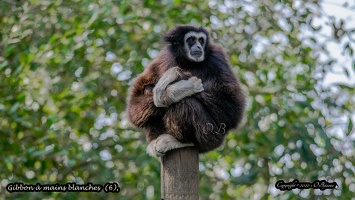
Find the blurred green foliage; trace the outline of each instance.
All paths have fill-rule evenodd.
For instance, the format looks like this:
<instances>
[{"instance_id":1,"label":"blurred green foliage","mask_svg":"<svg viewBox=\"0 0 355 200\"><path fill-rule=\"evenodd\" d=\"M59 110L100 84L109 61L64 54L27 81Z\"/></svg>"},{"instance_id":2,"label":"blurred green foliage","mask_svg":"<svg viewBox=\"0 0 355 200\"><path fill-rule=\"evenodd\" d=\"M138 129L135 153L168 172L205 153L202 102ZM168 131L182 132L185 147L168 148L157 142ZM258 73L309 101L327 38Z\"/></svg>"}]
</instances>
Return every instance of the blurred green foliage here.
<instances>
[{"instance_id":1,"label":"blurred green foliage","mask_svg":"<svg viewBox=\"0 0 355 200\"><path fill-rule=\"evenodd\" d=\"M354 84L335 83L325 87L325 77L343 63L327 49L327 42L340 43L344 56L350 57L351 67L342 68L348 78L354 73L354 30L347 28L344 21L340 21L321 12L321 1L291 0L222 1L218 0L200 1L170 0L159 1L75 0L0 0L0 179L1 197L12 199L94 199L160 199L160 164L158 159L150 158L145 152L146 144L144 134L135 131L128 125L125 113L127 90L131 81L156 55L162 46L160 35L177 24L192 24L206 26L211 32L212 40L224 47L234 70L243 85L248 101L248 107L243 127L229 135L224 146L215 151L200 156L200 199L313 199L320 197L350 199L355 191L354 175L355 171L353 114L355 109ZM7 184L14 182L52 184L64 184L68 182L103 184L116 181L121 187L121 193L8 193L5 188ZM274 185L278 179L289 181L295 179L311 182L320 179L337 182L340 187L334 190L306 190L278 191ZM322 17L328 18L327 27L331 30L324 41L319 38L322 27L312 22ZM345 8L354 9L353 5L343 4Z\"/></svg>"}]
</instances>

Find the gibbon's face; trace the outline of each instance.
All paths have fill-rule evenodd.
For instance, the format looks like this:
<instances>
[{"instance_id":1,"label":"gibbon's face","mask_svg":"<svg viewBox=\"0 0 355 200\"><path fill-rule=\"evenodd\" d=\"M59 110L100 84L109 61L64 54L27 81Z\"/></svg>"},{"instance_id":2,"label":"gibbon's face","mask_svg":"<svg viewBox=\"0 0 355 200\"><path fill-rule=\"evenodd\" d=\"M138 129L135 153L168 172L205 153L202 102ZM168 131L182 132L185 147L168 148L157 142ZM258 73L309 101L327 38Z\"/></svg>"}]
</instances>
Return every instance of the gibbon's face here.
<instances>
[{"instance_id":1,"label":"gibbon's face","mask_svg":"<svg viewBox=\"0 0 355 200\"><path fill-rule=\"evenodd\" d=\"M207 37L205 33L203 32L199 32L191 31L187 33L186 33L184 37L184 45L185 51L189 60L196 62L202 62L205 58L205 51L206 39Z\"/></svg>"}]
</instances>

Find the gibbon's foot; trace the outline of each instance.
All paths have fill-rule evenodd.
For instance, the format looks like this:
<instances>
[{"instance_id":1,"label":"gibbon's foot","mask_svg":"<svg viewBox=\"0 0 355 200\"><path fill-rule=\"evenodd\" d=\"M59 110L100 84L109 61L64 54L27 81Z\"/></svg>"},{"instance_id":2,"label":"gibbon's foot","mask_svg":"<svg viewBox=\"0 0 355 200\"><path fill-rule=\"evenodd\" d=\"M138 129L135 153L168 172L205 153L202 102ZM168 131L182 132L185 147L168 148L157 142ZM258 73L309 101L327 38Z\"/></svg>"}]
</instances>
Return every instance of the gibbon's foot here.
<instances>
[{"instance_id":1,"label":"gibbon's foot","mask_svg":"<svg viewBox=\"0 0 355 200\"><path fill-rule=\"evenodd\" d=\"M179 142L176 138L171 135L167 134L163 134L156 138L155 140L151 141L147 148L147 152L150 156L155 157L159 157L164 156L166 152L170 150L175 149L192 146L194 146L194 144L192 143L183 143Z\"/></svg>"}]
</instances>

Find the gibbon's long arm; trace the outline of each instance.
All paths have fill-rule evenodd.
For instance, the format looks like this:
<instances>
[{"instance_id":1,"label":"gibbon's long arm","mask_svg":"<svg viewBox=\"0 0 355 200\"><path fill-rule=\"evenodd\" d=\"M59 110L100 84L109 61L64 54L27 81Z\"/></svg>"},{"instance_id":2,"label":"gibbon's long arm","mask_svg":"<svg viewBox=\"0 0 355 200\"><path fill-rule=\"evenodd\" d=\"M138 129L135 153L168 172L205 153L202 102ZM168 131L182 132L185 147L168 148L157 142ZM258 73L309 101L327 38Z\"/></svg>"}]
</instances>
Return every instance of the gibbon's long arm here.
<instances>
[{"instance_id":1,"label":"gibbon's long arm","mask_svg":"<svg viewBox=\"0 0 355 200\"><path fill-rule=\"evenodd\" d=\"M159 78L158 74L154 73L154 71L147 69L149 70L145 71L136 78L131 88L130 94L130 98L128 101L128 115L131 122L137 127L143 129L147 128L146 124L150 121L162 122L162 118L164 114L164 109L157 108L154 104L153 97L153 93L152 91L155 85Z\"/></svg>"}]
</instances>

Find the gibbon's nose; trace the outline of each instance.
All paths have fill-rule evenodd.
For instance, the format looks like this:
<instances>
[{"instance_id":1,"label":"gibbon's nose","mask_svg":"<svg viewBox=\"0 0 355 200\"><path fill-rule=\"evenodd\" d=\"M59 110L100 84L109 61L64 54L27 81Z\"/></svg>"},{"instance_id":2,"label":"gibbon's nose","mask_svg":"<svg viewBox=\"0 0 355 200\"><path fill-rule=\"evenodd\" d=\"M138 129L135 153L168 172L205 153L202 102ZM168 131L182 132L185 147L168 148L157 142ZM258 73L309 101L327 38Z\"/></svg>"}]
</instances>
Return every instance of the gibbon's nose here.
<instances>
[{"instance_id":1,"label":"gibbon's nose","mask_svg":"<svg viewBox=\"0 0 355 200\"><path fill-rule=\"evenodd\" d=\"M202 51L202 47L199 45L196 44L191 47L191 52L198 51Z\"/></svg>"},{"instance_id":2,"label":"gibbon's nose","mask_svg":"<svg viewBox=\"0 0 355 200\"><path fill-rule=\"evenodd\" d=\"M197 45L193 45L195 46L192 46L190 54L195 57L199 57L203 54L201 46Z\"/></svg>"}]
</instances>

